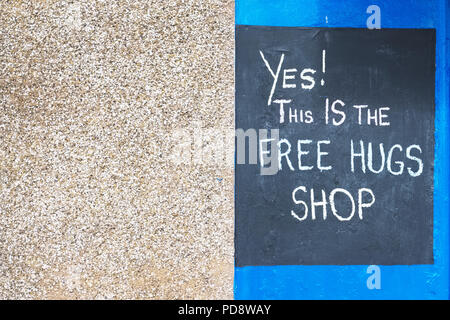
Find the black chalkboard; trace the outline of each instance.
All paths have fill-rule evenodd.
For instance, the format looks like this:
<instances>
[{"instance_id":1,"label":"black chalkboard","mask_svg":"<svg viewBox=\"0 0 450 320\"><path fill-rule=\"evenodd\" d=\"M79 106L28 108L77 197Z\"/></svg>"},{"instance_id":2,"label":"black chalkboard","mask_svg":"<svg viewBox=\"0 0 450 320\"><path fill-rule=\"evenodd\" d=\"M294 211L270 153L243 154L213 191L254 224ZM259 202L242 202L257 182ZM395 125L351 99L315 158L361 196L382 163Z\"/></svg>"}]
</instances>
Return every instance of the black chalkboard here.
<instances>
[{"instance_id":1,"label":"black chalkboard","mask_svg":"<svg viewBox=\"0 0 450 320\"><path fill-rule=\"evenodd\" d=\"M244 26L236 26L236 129L279 129L279 139L262 146L258 143L258 164L235 164L235 266L262 265L351 265L355 264L402 265L433 263L433 173L434 151L435 41L435 29L388 29L374 30L351 28L315 28ZM261 175L261 150L270 151L272 142L279 146L276 165L281 154L281 169L274 174ZM325 199L326 217L320 201ZM316 205L311 206L311 196Z\"/></svg>"}]
</instances>

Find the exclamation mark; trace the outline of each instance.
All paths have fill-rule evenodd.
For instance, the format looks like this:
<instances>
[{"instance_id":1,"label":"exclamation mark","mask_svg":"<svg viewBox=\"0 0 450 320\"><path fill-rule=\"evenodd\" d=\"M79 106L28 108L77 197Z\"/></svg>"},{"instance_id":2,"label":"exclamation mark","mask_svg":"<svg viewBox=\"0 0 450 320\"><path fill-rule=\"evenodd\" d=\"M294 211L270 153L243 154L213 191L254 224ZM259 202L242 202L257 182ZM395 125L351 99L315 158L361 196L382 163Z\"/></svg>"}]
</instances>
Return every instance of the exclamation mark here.
<instances>
[{"instance_id":1,"label":"exclamation mark","mask_svg":"<svg viewBox=\"0 0 450 320\"><path fill-rule=\"evenodd\" d=\"M325 71L326 59L326 50L323 50L322 53L322 73L325 74L326 70ZM324 86L325 82L323 78L321 80L321 86Z\"/></svg>"}]
</instances>

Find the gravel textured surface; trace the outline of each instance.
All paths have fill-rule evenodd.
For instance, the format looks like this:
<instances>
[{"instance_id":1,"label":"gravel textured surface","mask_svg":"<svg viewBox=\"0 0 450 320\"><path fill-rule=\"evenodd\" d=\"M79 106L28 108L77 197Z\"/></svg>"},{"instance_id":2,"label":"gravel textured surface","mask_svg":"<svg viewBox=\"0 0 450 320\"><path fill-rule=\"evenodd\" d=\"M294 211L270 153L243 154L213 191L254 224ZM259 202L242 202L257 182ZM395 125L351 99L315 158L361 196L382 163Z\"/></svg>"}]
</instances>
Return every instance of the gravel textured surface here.
<instances>
[{"instance_id":1,"label":"gravel textured surface","mask_svg":"<svg viewBox=\"0 0 450 320\"><path fill-rule=\"evenodd\" d=\"M172 135L175 129L196 126L207 130L234 128L234 73L234 2L214 0L92 1L8 1L0 0L0 298L113 299L233 298L233 169L228 165L176 163L171 157L179 141ZM225 138L225 145L233 145L233 138Z\"/></svg>"}]
</instances>

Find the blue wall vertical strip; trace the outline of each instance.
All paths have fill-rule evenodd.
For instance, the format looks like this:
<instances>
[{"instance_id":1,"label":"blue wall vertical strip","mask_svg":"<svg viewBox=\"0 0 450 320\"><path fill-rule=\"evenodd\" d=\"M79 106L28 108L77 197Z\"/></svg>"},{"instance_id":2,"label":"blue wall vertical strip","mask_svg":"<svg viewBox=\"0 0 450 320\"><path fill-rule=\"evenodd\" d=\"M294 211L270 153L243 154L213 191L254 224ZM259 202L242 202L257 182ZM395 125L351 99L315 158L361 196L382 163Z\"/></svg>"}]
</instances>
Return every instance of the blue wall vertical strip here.
<instances>
[{"instance_id":1,"label":"blue wall vertical strip","mask_svg":"<svg viewBox=\"0 0 450 320\"><path fill-rule=\"evenodd\" d=\"M434 265L392 266L381 266L382 288L378 290L369 290L366 285L367 275L367 266L361 265L339 266L252 266L235 268L234 291L236 299L449 299L449 226L449 183L450 179L449 160L449 70L448 65L450 28L447 17L450 8L448 0L400 0L396 1L382 0L349 0L345 1L333 0L275 0L269 1L247 0L236 0L236 25L294 26L309 27L352 27L365 28L367 17L366 10L369 5L375 4L381 8L381 28L436 28L436 92L434 198Z\"/></svg>"},{"instance_id":2,"label":"blue wall vertical strip","mask_svg":"<svg viewBox=\"0 0 450 320\"><path fill-rule=\"evenodd\" d=\"M442 109L442 116L445 120L444 133L442 139L444 147L443 154L448 160L442 165L446 167L443 170L443 174L447 173L447 178L444 177L445 183L444 189L447 190L443 196L447 208L447 212L450 212L450 203L449 199L450 187L450 171L449 164L450 144L449 140L450 126L449 127L450 119L450 108L449 104L450 98L450 85L449 81L450 77L450 65L449 61L450 57L450 23L449 19L450 9L450 0L442 0L439 7L441 27L443 31L442 39L444 41L442 50L443 52L442 66L443 72L442 86L444 89L442 95L442 103L444 106ZM450 259L447 255L448 260L448 264L450 264ZM450 292L448 297L450 300ZM450 288L450 281L449 286Z\"/></svg>"}]
</instances>

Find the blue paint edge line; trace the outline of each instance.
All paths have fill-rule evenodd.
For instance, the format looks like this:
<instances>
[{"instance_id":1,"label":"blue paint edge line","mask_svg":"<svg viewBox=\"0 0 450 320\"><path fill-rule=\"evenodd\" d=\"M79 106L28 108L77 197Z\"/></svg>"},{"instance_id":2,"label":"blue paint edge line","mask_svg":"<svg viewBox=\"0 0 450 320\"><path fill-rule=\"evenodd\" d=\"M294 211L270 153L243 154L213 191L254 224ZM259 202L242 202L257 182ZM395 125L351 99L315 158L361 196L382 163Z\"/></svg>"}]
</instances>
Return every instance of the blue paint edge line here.
<instances>
[{"instance_id":1,"label":"blue paint edge line","mask_svg":"<svg viewBox=\"0 0 450 320\"><path fill-rule=\"evenodd\" d=\"M450 11L450 3L445 0L405 0L392 2L388 1L348 0L345 4L340 1L274 0L270 2L253 0L235 0L235 24L281 26L324 27L366 27L365 23L368 16L364 11L369 5L376 4L381 8L382 28L436 28L436 96L434 202L434 249L436 261L434 265L404 266L382 266L382 290L368 290L366 286L366 266L261 266L235 267L234 294L236 299L449 299L450 272L449 267L449 247L450 243L449 230L449 183L450 179L449 160L449 74L448 64L450 27L447 16Z\"/></svg>"}]
</instances>

